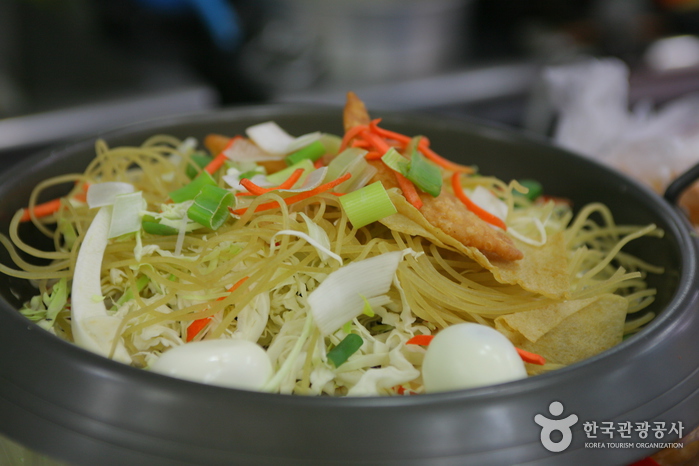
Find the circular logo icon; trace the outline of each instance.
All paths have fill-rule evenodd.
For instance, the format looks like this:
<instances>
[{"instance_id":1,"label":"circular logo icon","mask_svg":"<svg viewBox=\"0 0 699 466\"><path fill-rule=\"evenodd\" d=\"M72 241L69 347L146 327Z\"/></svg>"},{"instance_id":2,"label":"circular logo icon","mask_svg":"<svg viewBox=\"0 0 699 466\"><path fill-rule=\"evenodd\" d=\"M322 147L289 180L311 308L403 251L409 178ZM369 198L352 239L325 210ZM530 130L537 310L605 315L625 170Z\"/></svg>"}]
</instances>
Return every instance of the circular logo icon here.
<instances>
[{"instance_id":1,"label":"circular logo icon","mask_svg":"<svg viewBox=\"0 0 699 466\"><path fill-rule=\"evenodd\" d=\"M542 445L549 451L557 453L563 451L570 446L572 439L572 433L571 428L578 420L578 415L572 414L562 419L551 419L538 413L534 418L535 422L542 427L540 438ZM550 414L555 417L562 416L564 409L562 403L555 401L550 404L548 409ZM563 437L557 441L552 440L551 436L554 431L559 431Z\"/></svg>"}]
</instances>

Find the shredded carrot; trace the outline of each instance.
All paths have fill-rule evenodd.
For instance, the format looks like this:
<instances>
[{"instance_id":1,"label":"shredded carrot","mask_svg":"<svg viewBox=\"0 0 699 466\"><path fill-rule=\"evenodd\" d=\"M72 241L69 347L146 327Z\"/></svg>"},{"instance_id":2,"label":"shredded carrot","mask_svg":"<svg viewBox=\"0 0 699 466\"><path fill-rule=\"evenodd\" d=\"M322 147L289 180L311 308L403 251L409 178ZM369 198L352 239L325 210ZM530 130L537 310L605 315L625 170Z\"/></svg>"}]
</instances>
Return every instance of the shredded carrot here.
<instances>
[{"instance_id":1,"label":"shredded carrot","mask_svg":"<svg viewBox=\"0 0 699 466\"><path fill-rule=\"evenodd\" d=\"M434 335L415 335L406 342L406 344L426 346L430 344L434 337Z\"/></svg>"},{"instance_id":2,"label":"shredded carrot","mask_svg":"<svg viewBox=\"0 0 699 466\"><path fill-rule=\"evenodd\" d=\"M199 319L192 322L187 328L187 332L186 341L188 342L192 341L211 320L210 316L205 318Z\"/></svg>"},{"instance_id":3,"label":"shredded carrot","mask_svg":"<svg viewBox=\"0 0 699 466\"><path fill-rule=\"evenodd\" d=\"M358 148L370 149L372 147L370 143L368 141L361 139L356 139L351 143L351 147Z\"/></svg>"},{"instance_id":4,"label":"shredded carrot","mask_svg":"<svg viewBox=\"0 0 699 466\"><path fill-rule=\"evenodd\" d=\"M368 160L379 160L384 154L381 153L377 151L370 151L365 155L365 159Z\"/></svg>"},{"instance_id":5,"label":"shredded carrot","mask_svg":"<svg viewBox=\"0 0 699 466\"><path fill-rule=\"evenodd\" d=\"M39 204L35 205L31 212L33 212L35 218L40 218L49 216L57 212L61 208L62 198L58 198ZM83 185L83 191L76 193L72 198L81 202L86 202L86 192L89 187L88 182ZM20 222L26 222L31 220L32 216L29 209L24 209L22 217L20 218Z\"/></svg>"},{"instance_id":6,"label":"shredded carrot","mask_svg":"<svg viewBox=\"0 0 699 466\"><path fill-rule=\"evenodd\" d=\"M285 181L276 187L264 188L257 185L247 178L240 181L240 184L246 188L250 193L237 193L236 195L244 196L247 195L261 195L275 190L284 189L291 189L303 174L304 170L303 167L295 170Z\"/></svg>"},{"instance_id":7,"label":"shredded carrot","mask_svg":"<svg viewBox=\"0 0 699 466\"><path fill-rule=\"evenodd\" d=\"M310 190L302 192L284 199L284 204L289 205L301 201L330 190L340 184L347 180L351 177L351 173L347 173L341 177ZM275 201L270 202L258 205L254 212L258 212L272 209L278 207L279 203ZM243 215L247 210L247 208L239 209L231 209L229 206L229 211L235 215Z\"/></svg>"},{"instance_id":8,"label":"shredded carrot","mask_svg":"<svg viewBox=\"0 0 699 466\"><path fill-rule=\"evenodd\" d=\"M267 192L266 188L261 187L250 180L250 179L245 178L240 180L240 184L248 190L248 192L254 195L259 195L263 194Z\"/></svg>"},{"instance_id":9,"label":"shredded carrot","mask_svg":"<svg viewBox=\"0 0 699 466\"><path fill-rule=\"evenodd\" d=\"M230 139L222 151L210 162L207 165L204 169L206 171L210 174L214 173L223 166L227 158L226 153L225 155L226 150L230 148L237 140L242 139L242 136L238 135Z\"/></svg>"},{"instance_id":10,"label":"shredded carrot","mask_svg":"<svg viewBox=\"0 0 699 466\"><path fill-rule=\"evenodd\" d=\"M186 341L188 342L192 341L211 320L211 317L205 317L194 321L188 326L187 330ZM249 277L245 276L233 285L227 290L230 294L241 286ZM226 298L224 297L220 297L215 300L220 301Z\"/></svg>"},{"instance_id":11,"label":"shredded carrot","mask_svg":"<svg viewBox=\"0 0 699 466\"><path fill-rule=\"evenodd\" d=\"M301 177L303 175L304 169L302 168L298 168L292 173L289 178L279 185L277 189L291 189L294 185Z\"/></svg>"},{"instance_id":12,"label":"shredded carrot","mask_svg":"<svg viewBox=\"0 0 699 466\"><path fill-rule=\"evenodd\" d=\"M399 186L403 193L407 201L417 209L419 210L423 206L423 202L418 193L413 183L400 173L395 171L393 171Z\"/></svg>"},{"instance_id":13,"label":"shredded carrot","mask_svg":"<svg viewBox=\"0 0 699 466\"><path fill-rule=\"evenodd\" d=\"M317 160L313 163L315 169L318 169L324 166L325 166L324 162L322 158L321 158Z\"/></svg>"},{"instance_id":14,"label":"shredded carrot","mask_svg":"<svg viewBox=\"0 0 699 466\"><path fill-rule=\"evenodd\" d=\"M406 145L413 139L409 136L382 128L379 127L378 124L382 119L376 119L371 121L370 125L370 129L376 134L384 138L391 139L400 143Z\"/></svg>"},{"instance_id":15,"label":"shredded carrot","mask_svg":"<svg viewBox=\"0 0 699 466\"><path fill-rule=\"evenodd\" d=\"M36 218L46 217L55 213L60 209L62 200L61 198L57 198L40 204L35 205L32 210ZM31 221L31 216L29 209L24 209L24 212L20 220L22 222Z\"/></svg>"},{"instance_id":16,"label":"shredded carrot","mask_svg":"<svg viewBox=\"0 0 699 466\"><path fill-rule=\"evenodd\" d=\"M379 136L373 133L368 130L366 130L361 133L361 136L376 150L384 154L392 147L383 139Z\"/></svg>"},{"instance_id":17,"label":"shredded carrot","mask_svg":"<svg viewBox=\"0 0 699 466\"><path fill-rule=\"evenodd\" d=\"M546 362L545 358L540 355L533 353L527 351L519 348L515 348L523 361L529 363L539 365L544 365Z\"/></svg>"},{"instance_id":18,"label":"shredded carrot","mask_svg":"<svg viewBox=\"0 0 699 466\"><path fill-rule=\"evenodd\" d=\"M339 150L341 152L348 147L351 141L356 137L363 131L367 130L369 127L366 125L358 125L351 128L347 131L343 137Z\"/></svg>"},{"instance_id":19,"label":"shredded carrot","mask_svg":"<svg viewBox=\"0 0 699 466\"><path fill-rule=\"evenodd\" d=\"M452 187L455 195L464 203L468 210L470 210L483 220L504 230L507 228L505 224L501 219L480 207L472 201L468 197L464 192L460 182L461 173L455 172L452 176Z\"/></svg>"}]
</instances>

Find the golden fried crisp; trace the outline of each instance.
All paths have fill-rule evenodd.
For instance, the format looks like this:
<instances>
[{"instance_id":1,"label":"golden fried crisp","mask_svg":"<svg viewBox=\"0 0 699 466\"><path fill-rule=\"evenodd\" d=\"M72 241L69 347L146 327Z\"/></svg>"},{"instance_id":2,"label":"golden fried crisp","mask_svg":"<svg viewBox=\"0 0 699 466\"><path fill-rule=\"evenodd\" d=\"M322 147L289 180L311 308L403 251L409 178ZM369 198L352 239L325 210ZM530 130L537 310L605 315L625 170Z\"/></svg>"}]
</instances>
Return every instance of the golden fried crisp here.
<instances>
[{"instance_id":1,"label":"golden fried crisp","mask_svg":"<svg viewBox=\"0 0 699 466\"><path fill-rule=\"evenodd\" d=\"M565 301L549 305L536 310L526 311L495 318L495 328L510 339L516 347L542 355L549 363L568 365L593 356L622 342L625 318L627 313L628 303L624 297L612 294L605 294L593 298Z\"/></svg>"},{"instance_id":2,"label":"golden fried crisp","mask_svg":"<svg viewBox=\"0 0 699 466\"><path fill-rule=\"evenodd\" d=\"M540 247L529 245L515 239L513 242L523 255L522 260L510 261L492 256L488 257L480 250L473 246L467 246L428 221L426 217L402 196L397 188L394 187L388 190L389 197L399 212L379 221L392 230L413 236L420 236L442 248L455 251L472 259L481 266L490 271L498 282L505 284L519 285L524 289L554 299L566 299L570 289L570 276L568 272L567 250L563 234L559 233L549 237L547 243Z\"/></svg>"},{"instance_id":3,"label":"golden fried crisp","mask_svg":"<svg viewBox=\"0 0 699 466\"><path fill-rule=\"evenodd\" d=\"M514 244L511 238L501 231L494 228L475 214L467 209L461 201L451 192L443 188L440 195L435 197L425 193L418 193L423 203L420 211L427 221L466 246L475 248L489 256L508 261L515 261L523 258L523 254ZM370 118L363 102L353 93L349 91L343 115L345 132L356 126L369 124ZM386 189L398 187L394 172L379 160L370 163L379 170L371 182L380 181Z\"/></svg>"}]
</instances>

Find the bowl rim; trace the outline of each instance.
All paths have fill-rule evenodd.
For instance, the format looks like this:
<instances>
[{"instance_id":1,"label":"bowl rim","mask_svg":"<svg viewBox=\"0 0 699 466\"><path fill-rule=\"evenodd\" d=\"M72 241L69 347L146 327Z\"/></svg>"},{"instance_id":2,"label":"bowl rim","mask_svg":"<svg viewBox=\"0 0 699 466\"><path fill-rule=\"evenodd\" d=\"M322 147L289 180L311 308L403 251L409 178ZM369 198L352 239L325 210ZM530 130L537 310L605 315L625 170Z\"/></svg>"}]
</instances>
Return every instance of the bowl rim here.
<instances>
[{"instance_id":1,"label":"bowl rim","mask_svg":"<svg viewBox=\"0 0 699 466\"><path fill-rule=\"evenodd\" d=\"M377 396L363 397L314 397L254 392L207 385L169 377L122 364L92 353L45 331L17 312L4 298L0 298L0 321L11 322L12 328L56 355L65 357L66 364L78 365L82 369L153 390L220 400L234 398L248 402L262 402L275 406L291 406L301 409L360 409L393 412L407 408L445 407L455 402L475 404L538 392L553 385L566 385L581 377L593 378L601 368L630 357L653 357L653 350L674 332L680 331L684 323L678 316L687 313L687 306L696 307L698 299L693 290L699 280L696 261L699 239L692 237L690 224L677 207L670 204L646 187L620 173L614 173L653 204L653 208L663 210L671 234L684 252L677 289L665 308L643 331L610 349L567 367L525 379L492 386L414 396L396 397ZM267 118L274 115L337 115L338 109L332 106L278 104L240 107L153 119L128 125L37 153L0 174L0 196L6 191L5 185L14 181L18 174L30 167L56 163L76 152L89 149L97 138L113 139L185 124L203 124L228 119ZM464 126L488 137L496 137L517 144L553 147L545 138L497 125L492 125L472 120L430 116L429 127L439 126L448 130L463 131ZM423 118L425 114L382 112L383 118L397 123ZM552 148L557 152L607 171L611 169L598 162L561 148Z\"/></svg>"}]
</instances>

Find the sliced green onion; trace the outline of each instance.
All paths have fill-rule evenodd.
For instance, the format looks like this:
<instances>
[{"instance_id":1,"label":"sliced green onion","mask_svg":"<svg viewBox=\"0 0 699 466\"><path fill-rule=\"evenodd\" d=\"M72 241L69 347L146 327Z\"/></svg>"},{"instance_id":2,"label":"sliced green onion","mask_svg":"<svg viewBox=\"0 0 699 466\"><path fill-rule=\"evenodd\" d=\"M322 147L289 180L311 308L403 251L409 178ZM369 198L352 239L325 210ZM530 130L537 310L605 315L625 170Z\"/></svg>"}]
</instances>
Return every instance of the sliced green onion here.
<instances>
[{"instance_id":1,"label":"sliced green onion","mask_svg":"<svg viewBox=\"0 0 699 466\"><path fill-rule=\"evenodd\" d=\"M114 238L126 234L136 232L141 229L141 213L146 207L146 202L143 198L141 190L133 193L116 195L114 199L113 209L110 224L108 238Z\"/></svg>"},{"instance_id":2,"label":"sliced green onion","mask_svg":"<svg viewBox=\"0 0 699 466\"><path fill-rule=\"evenodd\" d=\"M332 362L335 367L338 367L347 361L350 356L359 350L363 343L363 339L357 334L349 334L336 346L327 353L327 358Z\"/></svg>"},{"instance_id":3,"label":"sliced green onion","mask_svg":"<svg viewBox=\"0 0 699 466\"><path fill-rule=\"evenodd\" d=\"M201 170L207 166L209 162L214 159L212 157L202 153L195 153L190 156L190 159L194 164L188 163L185 170L186 175L191 179L194 179L198 175Z\"/></svg>"},{"instance_id":4,"label":"sliced green onion","mask_svg":"<svg viewBox=\"0 0 699 466\"><path fill-rule=\"evenodd\" d=\"M442 175L439 167L425 158L416 148L419 142L419 137L413 139L410 145L414 148L411 153L411 159L408 172L405 176L416 185L417 188L435 197L440 195L442 184Z\"/></svg>"},{"instance_id":5,"label":"sliced green onion","mask_svg":"<svg viewBox=\"0 0 699 466\"><path fill-rule=\"evenodd\" d=\"M342 142L342 138L336 135L328 133L322 133L320 139L320 140L324 145L328 154L337 155Z\"/></svg>"},{"instance_id":6,"label":"sliced green onion","mask_svg":"<svg viewBox=\"0 0 699 466\"><path fill-rule=\"evenodd\" d=\"M306 134L297 137L288 145L286 149L287 153L291 153L309 145L314 142L320 140L322 134L319 130L315 132Z\"/></svg>"},{"instance_id":7,"label":"sliced green onion","mask_svg":"<svg viewBox=\"0 0 699 466\"><path fill-rule=\"evenodd\" d=\"M326 153L326 148L320 140L316 140L308 145L286 156L284 160L286 161L287 165L291 166L305 159L308 159L314 162L316 161Z\"/></svg>"},{"instance_id":8,"label":"sliced green onion","mask_svg":"<svg viewBox=\"0 0 699 466\"><path fill-rule=\"evenodd\" d=\"M155 221L151 221L143 220L141 225L144 231L147 233L156 235L167 236L177 235L179 230L171 226L162 224Z\"/></svg>"},{"instance_id":9,"label":"sliced green onion","mask_svg":"<svg viewBox=\"0 0 699 466\"><path fill-rule=\"evenodd\" d=\"M328 170L325 179L325 183L338 178L347 172L348 167L358 158L364 158L368 151L358 148L348 148L335 157L328 165Z\"/></svg>"},{"instance_id":10,"label":"sliced green onion","mask_svg":"<svg viewBox=\"0 0 699 466\"><path fill-rule=\"evenodd\" d=\"M229 216L228 207L233 204L234 198L232 192L217 186L203 185L198 195L194 198L194 202L187 212L188 217L192 220L200 224L215 230L221 226Z\"/></svg>"},{"instance_id":11,"label":"sliced green onion","mask_svg":"<svg viewBox=\"0 0 699 466\"><path fill-rule=\"evenodd\" d=\"M316 169L310 159L304 159L293 165L267 176L268 182L273 186L278 186L290 177L295 170L300 168L305 170L298 183L303 183L307 177L309 173Z\"/></svg>"},{"instance_id":12,"label":"sliced green onion","mask_svg":"<svg viewBox=\"0 0 699 466\"><path fill-rule=\"evenodd\" d=\"M415 151L412 156L410 167L407 178L414 183L417 188L435 197L439 196L442 186L442 176L439 167L430 162L419 152Z\"/></svg>"},{"instance_id":13,"label":"sliced green onion","mask_svg":"<svg viewBox=\"0 0 699 466\"><path fill-rule=\"evenodd\" d=\"M543 186L538 181L531 179L523 179L518 181L520 184L528 189L528 193L521 193L517 191L514 191L515 194L523 196L531 200L534 200L543 195Z\"/></svg>"},{"instance_id":14,"label":"sliced green onion","mask_svg":"<svg viewBox=\"0 0 699 466\"><path fill-rule=\"evenodd\" d=\"M255 176L262 174L259 169L253 169L240 174L238 177L239 180L246 179L251 179Z\"/></svg>"},{"instance_id":15,"label":"sliced green onion","mask_svg":"<svg viewBox=\"0 0 699 466\"><path fill-rule=\"evenodd\" d=\"M204 185L216 186L217 184L211 175L207 171L202 171L193 181L183 187L169 193L170 198L176 203L180 203L185 201L194 199L199 193Z\"/></svg>"},{"instance_id":16,"label":"sliced green onion","mask_svg":"<svg viewBox=\"0 0 699 466\"><path fill-rule=\"evenodd\" d=\"M360 228L371 223L397 213L397 211L381 182L378 181L369 185L340 197L339 200L350 221L355 228Z\"/></svg>"},{"instance_id":17,"label":"sliced green onion","mask_svg":"<svg viewBox=\"0 0 699 466\"><path fill-rule=\"evenodd\" d=\"M410 168L410 161L400 154L396 149L392 147L382 156L381 160L390 168L395 171L400 173L405 176L407 176Z\"/></svg>"}]
</instances>

